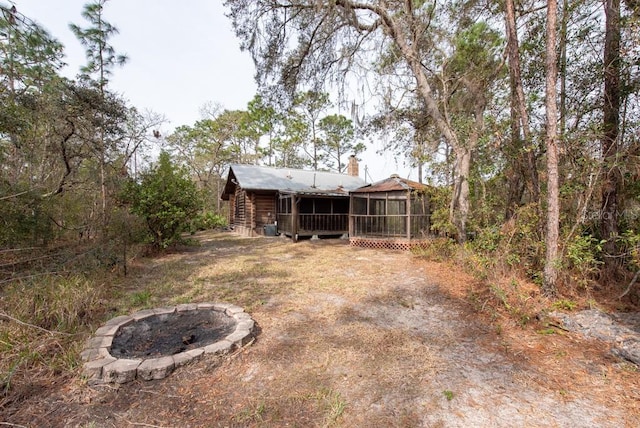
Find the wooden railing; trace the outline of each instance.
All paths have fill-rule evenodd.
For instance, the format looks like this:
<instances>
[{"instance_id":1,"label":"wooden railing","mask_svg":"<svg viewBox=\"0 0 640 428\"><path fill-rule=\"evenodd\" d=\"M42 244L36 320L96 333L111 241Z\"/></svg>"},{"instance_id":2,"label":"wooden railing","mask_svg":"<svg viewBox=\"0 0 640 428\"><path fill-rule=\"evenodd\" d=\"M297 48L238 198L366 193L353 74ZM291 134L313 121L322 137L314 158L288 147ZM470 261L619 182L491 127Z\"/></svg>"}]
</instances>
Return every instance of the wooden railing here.
<instances>
[{"instance_id":1,"label":"wooden railing","mask_svg":"<svg viewBox=\"0 0 640 428\"><path fill-rule=\"evenodd\" d=\"M348 233L348 214L299 214L299 220L298 229L299 233L323 232Z\"/></svg>"},{"instance_id":2,"label":"wooden railing","mask_svg":"<svg viewBox=\"0 0 640 428\"><path fill-rule=\"evenodd\" d=\"M429 217L424 215L410 215L410 235L407 234L407 225L408 215L352 215L353 225L353 236L390 237L398 237L421 238L428 232L429 226Z\"/></svg>"},{"instance_id":3,"label":"wooden railing","mask_svg":"<svg viewBox=\"0 0 640 428\"><path fill-rule=\"evenodd\" d=\"M297 225L296 231L292 231L292 214L278 214L277 218L278 222L278 231L290 234L301 234L305 235L320 234L340 234L348 232L348 214L298 214Z\"/></svg>"}]
</instances>

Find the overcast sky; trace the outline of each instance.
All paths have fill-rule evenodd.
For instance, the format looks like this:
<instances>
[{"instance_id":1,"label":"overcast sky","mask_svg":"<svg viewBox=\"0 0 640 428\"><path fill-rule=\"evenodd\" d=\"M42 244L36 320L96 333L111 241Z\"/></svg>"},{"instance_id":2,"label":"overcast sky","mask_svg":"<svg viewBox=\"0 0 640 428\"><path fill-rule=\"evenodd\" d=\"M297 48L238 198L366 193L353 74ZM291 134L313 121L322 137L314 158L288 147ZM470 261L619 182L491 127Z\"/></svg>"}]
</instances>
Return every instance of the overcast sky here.
<instances>
[{"instance_id":1,"label":"overcast sky","mask_svg":"<svg viewBox=\"0 0 640 428\"><path fill-rule=\"evenodd\" d=\"M123 67L114 70L110 83L111 90L120 94L139 110L147 109L163 115L171 122L163 127L163 133L170 133L176 126L191 125L201 118L200 109L207 102L220 103L225 109L245 109L256 92L253 63L248 52L240 52L239 41L235 36L221 0L111 0L105 6L105 19L118 28L119 33L109 41L118 53L125 53L130 61ZM15 4L18 11L37 22L65 46L67 68L62 73L69 77L75 77L86 60L83 48L69 29L69 22L85 28L89 23L80 15L87 0L0 0L4 4ZM408 169L398 165L388 156L381 157L375 154L376 147L370 147L362 157L360 176L364 178L364 165L368 166L370 177L375 181L387 177L396 171L406 178L410 173Z\"/></svg>"}]
</instances>

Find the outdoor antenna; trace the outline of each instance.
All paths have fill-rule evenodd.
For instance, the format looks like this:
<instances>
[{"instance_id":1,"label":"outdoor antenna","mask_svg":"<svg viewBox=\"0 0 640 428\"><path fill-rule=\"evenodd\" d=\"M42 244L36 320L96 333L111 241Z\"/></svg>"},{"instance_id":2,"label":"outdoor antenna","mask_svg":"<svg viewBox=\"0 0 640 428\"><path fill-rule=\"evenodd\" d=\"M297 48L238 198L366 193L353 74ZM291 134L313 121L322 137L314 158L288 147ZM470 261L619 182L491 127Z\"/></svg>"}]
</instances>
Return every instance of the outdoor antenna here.
<instances>
[{"instance_id":1,"label":"outdoor antenna","mask_svg":"<svg viewBox=\"0 0 640 428\"><path fill-rule=\"evenodd\" d=\"M365 183L367 183L367 178L368 176L372 183L373 181L373 180L369 173L369 169L367 165L365 165Z\"/></svg>"}]
</instances>

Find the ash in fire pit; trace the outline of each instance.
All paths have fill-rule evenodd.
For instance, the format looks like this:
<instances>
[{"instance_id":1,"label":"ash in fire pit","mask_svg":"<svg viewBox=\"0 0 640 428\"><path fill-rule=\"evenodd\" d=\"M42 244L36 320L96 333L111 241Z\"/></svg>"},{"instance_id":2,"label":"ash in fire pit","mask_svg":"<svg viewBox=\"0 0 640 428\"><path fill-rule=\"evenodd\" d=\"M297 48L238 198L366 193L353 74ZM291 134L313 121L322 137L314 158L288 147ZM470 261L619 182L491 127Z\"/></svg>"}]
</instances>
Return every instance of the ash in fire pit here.
<instances>
[{"instance_id":1,"label":"ash in fire pit","mask_svg":"<svg viewBox=\"0 0 640 428\"><path fill-rule=\"evenodd\" d=\"M110 353L117 358L156 358L162 356L168 356L208 345L224 338L234 331L237 323L235 319L224 312L199 310L201 311L176 312L152 316L130 324L120 328L113 340Z\"/></svg>"},{"instance_id":2,"label":"ash in fire pit","mask_svg":"<svg viewBox=\"0 0 640 428\"><path fill-rule=\"evenodd\" d=\"M240 307L226 303L201 303L199 304L185 304L174 307L143 310L128 316L120 316L112 319L96 331L95 336L88 341L81 357L85 361L84 372L90 382L107 382L124 383L138 378L145 380L160 379L165 377L178 367L207 354L220 355L226 354L253 341L254 321Z\"/></svg>"}]
</instances>

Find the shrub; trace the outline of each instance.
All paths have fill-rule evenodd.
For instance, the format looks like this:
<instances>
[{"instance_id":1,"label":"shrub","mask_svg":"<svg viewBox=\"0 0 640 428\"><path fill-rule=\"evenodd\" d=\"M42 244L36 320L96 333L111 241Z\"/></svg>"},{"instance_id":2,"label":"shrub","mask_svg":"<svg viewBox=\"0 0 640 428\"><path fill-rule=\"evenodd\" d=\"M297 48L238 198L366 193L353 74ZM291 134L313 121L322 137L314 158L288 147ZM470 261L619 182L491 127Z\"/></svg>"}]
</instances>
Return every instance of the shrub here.
<instances>
[{"instance_id":1,"label":"shrub","mask_svg":"<svg viewBox=\"0 0 640 428\"><path fill-rule=\"evenodd\" d=\"M200 204L200 195L195 184L189 177L186 169L178 167L172 163L169 154L161 151L158 164L142 175L141 183L130 181L125 187L121 197L123 201L130 204L131 212L144 218L152 237L154 247L165 248L179 241L181 232L188 230L192 220L199 210Z\"/></svg>"},{"instance_id":2,"label":"shrub","mask_svg":"<svg viewBox=\"0 0 640 428\"><path fill-rule=\"evenodd\" d=\"M226 226L227 224L226 218L223 216L210 211L206 211L198 214L194 220L192 224L192 230L207 230L214 229L220 227Z\"/></svg>"},{"instance_id":3,"label":"shrub","mask_svg":"<svg viewBox=\"0 0 640 428\"><path fill-rule=\"evenodd\" d=\"M574 274L574 279L581 285L583 285L597 274L599 267L602 263L601 259L602 247L603 242L599 241L590 235L577 235L570 239L565 248L565 254L566 260L569 264L568 268L572 270Z\"/></svg>"},{"instance_id":4,"label":"shrub","mask_svg":"<svg viewBox=\"0 0 640 428\"><path fill-rule=\"evenodd\" d=\"M458 246L455 241L449 238L435 238L427 240L423 245L414 249L413 252L417 255L433 261L441 262L452 258L456 253Z\"/></svg>"}]
</instances>

